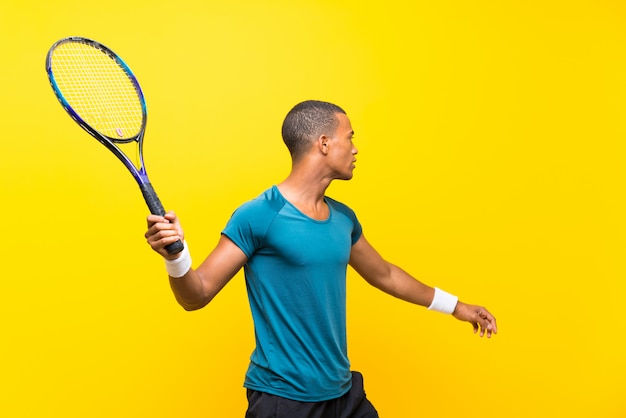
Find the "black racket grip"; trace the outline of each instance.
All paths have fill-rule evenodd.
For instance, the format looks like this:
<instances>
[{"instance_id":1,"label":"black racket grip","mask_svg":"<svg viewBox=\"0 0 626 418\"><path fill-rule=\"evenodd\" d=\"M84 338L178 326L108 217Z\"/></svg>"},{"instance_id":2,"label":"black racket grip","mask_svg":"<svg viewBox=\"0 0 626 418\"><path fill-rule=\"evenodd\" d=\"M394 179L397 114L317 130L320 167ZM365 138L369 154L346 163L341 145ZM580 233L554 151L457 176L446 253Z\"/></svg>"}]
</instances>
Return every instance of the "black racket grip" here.
<instances>
[{"instance_id":1,"label":"black racket grip","mask_svg":"<svg viewBox=\"0 0 626 418\"><path fill-rule=\"evenodd\" d=\"M141 191L151 213L157 215L162 216L166 213L151 183L142 183L138 186L140 186ZM179 240L165 247L166 251L170 254L176 254L180 252L184 249L183 243Z\"/></svg>"}]
</instances>

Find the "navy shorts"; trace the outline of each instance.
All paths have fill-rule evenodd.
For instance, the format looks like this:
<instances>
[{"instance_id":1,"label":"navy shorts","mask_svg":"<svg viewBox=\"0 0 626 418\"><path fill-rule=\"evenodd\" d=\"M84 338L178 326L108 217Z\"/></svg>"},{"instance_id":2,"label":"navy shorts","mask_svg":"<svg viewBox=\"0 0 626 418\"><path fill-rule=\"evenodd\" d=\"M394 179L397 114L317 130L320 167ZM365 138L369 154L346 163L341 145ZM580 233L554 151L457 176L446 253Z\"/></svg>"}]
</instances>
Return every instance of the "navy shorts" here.
<instances>
[{"instance_id":1,"label":"navy shorts","mask_svg":"<svg viewBox=\"0 0 626 418\"><path fill-rule=\"evenodd\" d=\"M249 389L247 391L249 405L245 417L250 418L378 418L379 416L376 410L366 397L364 390L362 375L358 372L352 372L352 387L349 392L338 398L321 402L303 402L286 399L281 397Z\"/></svg>"}]
</instances>

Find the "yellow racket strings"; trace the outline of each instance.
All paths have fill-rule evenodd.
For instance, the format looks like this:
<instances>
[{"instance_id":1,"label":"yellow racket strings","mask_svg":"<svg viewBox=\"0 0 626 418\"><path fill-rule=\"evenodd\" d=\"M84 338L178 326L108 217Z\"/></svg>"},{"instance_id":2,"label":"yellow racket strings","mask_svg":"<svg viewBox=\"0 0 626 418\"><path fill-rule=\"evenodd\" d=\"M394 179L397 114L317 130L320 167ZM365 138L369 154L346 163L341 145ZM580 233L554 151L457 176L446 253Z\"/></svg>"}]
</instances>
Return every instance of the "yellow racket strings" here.
<instances>
[{"instance_id":1,"label":"yellow racket strings","mask_svg":"<svg viewBox=\"0 0 626 418\"><path fill-rule=\"evenodd\" d=\"M90 126L102 134L115 140L123 141L133 138L139 134L143 121L142 105L137 91L131 80L123 68L113 58L103 51L86 43L73 41L60 44L53 52L51 66L55 81L64 98L75 112Z\"/></svg>"}]
</instances>

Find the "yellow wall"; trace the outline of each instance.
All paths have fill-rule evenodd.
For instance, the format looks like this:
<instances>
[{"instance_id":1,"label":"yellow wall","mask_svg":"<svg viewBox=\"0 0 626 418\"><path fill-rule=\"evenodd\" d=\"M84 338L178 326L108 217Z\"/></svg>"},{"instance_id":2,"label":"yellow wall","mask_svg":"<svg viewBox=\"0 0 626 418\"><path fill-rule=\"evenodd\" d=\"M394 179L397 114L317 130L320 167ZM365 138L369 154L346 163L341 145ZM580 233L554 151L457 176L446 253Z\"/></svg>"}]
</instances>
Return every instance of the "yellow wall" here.
<instances>
[{"instance_id":1,"label":"yellow wall","mask_svg":"<svg viewBox=\"0 0 626 418\"><path fill-rule=\"evenodd\" d=\"M333 185L328 193L355 208L370 240L389 259L429 283L460 295L467 302L484 304L497 315L501 334L490 340L474 337L468 324L397 301L370 288L351 271L349 278L349 347L354 368L364 372L368 395L385 418L441 416L490 417L626 417L624 319L626 227L625 217L626 97L626 7L619 1L397 1L146 1L112 0L76 9L76 1L3 0L0 4L0 128L0 193L3 213L2 276L0 283L0 417L242 417L246 402L241 384L254 339L241 275L205 310L187 314L174 303L159 259L144 242L146 208L133 181L116 159L72 122L54 98L44 71L45 53L55 40L72 35L91 37L119 52L137 74L148 100L149 119L145 151L150 176L165 205L181 215L196 263L209 251L233 208L286 176L290 161L279 136L282 118L294 103L311 98L333 101L345 108L352 120L360 153L354 180Z\"/></svg>"}]
</instances>

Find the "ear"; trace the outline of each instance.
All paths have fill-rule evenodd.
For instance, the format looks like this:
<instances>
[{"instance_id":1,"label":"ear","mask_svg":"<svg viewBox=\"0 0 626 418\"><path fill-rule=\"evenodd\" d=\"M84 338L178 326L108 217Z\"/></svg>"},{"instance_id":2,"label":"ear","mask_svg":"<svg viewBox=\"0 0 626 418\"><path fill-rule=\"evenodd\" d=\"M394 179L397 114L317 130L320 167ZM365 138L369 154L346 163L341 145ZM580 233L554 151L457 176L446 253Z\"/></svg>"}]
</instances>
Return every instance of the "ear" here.
<instances>
[{"instance_id":1,"label":"ear","mask_svg":"<svg viewBox=\"0 0 626 418\"><path fill-rule=\"evenodd\" d=\"M329 150L329 138L325 135L321 135L318 139L317 141L318 147L320 151L323 155L327 155Z\"/></svg>"}]
</instances>

